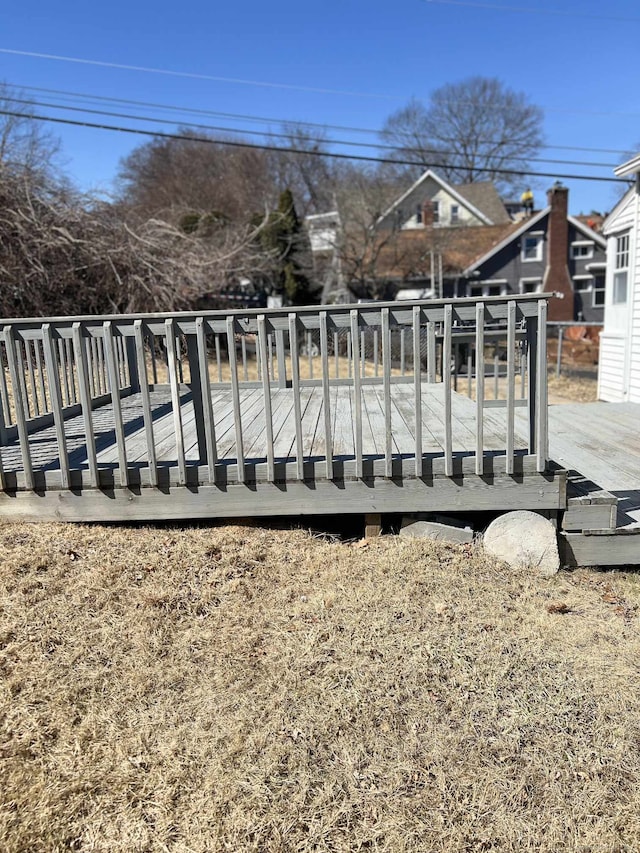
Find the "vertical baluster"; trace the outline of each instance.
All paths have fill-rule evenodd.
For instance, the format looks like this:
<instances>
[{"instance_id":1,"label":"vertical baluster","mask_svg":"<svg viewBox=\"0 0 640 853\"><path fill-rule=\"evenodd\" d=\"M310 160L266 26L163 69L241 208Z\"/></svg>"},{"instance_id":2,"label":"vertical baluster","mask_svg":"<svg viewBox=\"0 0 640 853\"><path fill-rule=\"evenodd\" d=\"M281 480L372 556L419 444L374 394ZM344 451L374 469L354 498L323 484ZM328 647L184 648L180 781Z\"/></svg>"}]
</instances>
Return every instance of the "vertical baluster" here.
<instances>
[{"instance_id":1,"label":"vertical baluster","mask_svg":"<svg viewBox=\"0 0 640 853\"><path fill-rule=\"evenodd\" d=\"M238 481L242 483L246 482L246 474L243 444L241 411L237 371L237 363L235 345L235 335L234 320L232 316L226 317L228 347L230 367L233 405L234 412L235 430ZM258 349L256 351L256 359L259 372L260 370L260 361Z\"/></svg>"},{"instance_id":2,"label":"vertical baluster","mask_svg":"<svg viewBox=\"0 0 640 853\"><path fill-rule=\"evenodd\" d=\"M333 332L334 352L334 356L335 378L339 378L339 334L337 330Z\"/></svg>"},{"instance_id":3,"label":"vertical baluster","mask_svg":"<svg viewBox=\"0 0 640 853\"><path fill-rule=\"evenodd\" d=\"M452 305L447 303L444 307L444 331L442 365L444 392L445 446L445 473L448 477L453 475L452 434L452 399L451 376L452 336Z\"/></svg>"},{"instance_id":4,"label":"vertical baluster","mask_svg":"<svg viewBox=\"0 0 640 853\"><path fill-rule=\"evenodd\" d=\"M536 408L536 418L537 422L536 433L536 444L537 470L541 472L545 471L548 458L548 405L547 382L547 345L546 341L547 319L547 300L541 300L538 304L538 336L537 359Z\"/></svg>"},{"instance_id":5,"label":"vertical baluster","mask_svg":"<svg viewBox=\"0 0 640 853\"><path fill-rule=\"evenodd\" d=\"M185 382L183 368L182 338L179 334L174 337L175 345L176 361L179 384L183 384Z\"/></svg>"},{"instance_id":6,"label":"vertical baluster","mask_svg":"<svg viewBox=\"0 0 640 853\"><path fill-rule=\"evenodd\" d=\"M496 344L496 350L494 354L494 399L499 399L499 374L500 370L499 365L499 355L497 349L498 344Z\"/></svg>"},{"instance_id":7,"label":"vertical baluster","mask_svg":"<svg viewBox=\"0 0 640 853\"><path fill-rule=\"evenodd\" d=\"M151 365L152 377L153 384L156 385L158 384L158 377L156 357L155 335L150 333L148 339Z\"/></svg>"},{"instance_id":8,"label":"vertical baluster","mask_svg":"<svg viewBox=\"0 0 640 853\"><path fill-rule=\"evenodd\" d=\"M25 412L28 420L30 418L32 409L27 390L25 371L25 358L23 352L26 342L17 339L16 342L16 349L18 361L20 368L19 375L19 379L25 407Z\"/></svg>"},{"instance_id":9,"label":"vertical baluster","mask_svg":"<svg viewBox=\"0 0 640 853\"><path fill-rule=\"evenodd\" d=\"M51 327L48 323L42 326L43 341L45 362L47 369L54 422L60 467L62 488L69 488L70 482L69 465L64 425L63 404L61 389L60 374L65 378L66 368L56 362L55 350ZM58 353L66 360L65 347L58 347Z\"/></svg>"},{"instance_id":10,"label":"vertical baluster","mask_svg":"<svg viewBox=\"0 0 640 853\"><path fill-rule=\"evenodd\" d=\"M379 366L379 333L378 328L375 328L373 334L374 363L374 376L378 378Z\"/></svg>"},{"instance_id":11,"label":"vertical baluster","mask_svg":"<svg viewBox=\"0 0 640 853\"><path fill-rule=\"evenodd\" d=\"M423 477L422 431L422 395L421 372L421 349L420 306L414 306L412 322L413 344L414 401L415 415L415 473L416 477Z\"/></svg>"},{"instance_id":12,"label":"vertical baluster","mask_svg":"<svg viewBox=\"0 0 640 853\"><path fill-rule=\"evenodd\" d=\"M150 485L154 487L158 485L158 470L153 423L153 415L151 406L147 368L145 341L142 320L138 319L134 321L134 336L138 376L143 410L143 419L145 431L147 458Z\"/></svg>"},{"instance_id":13,"label":"vertical baluster","mask_svg":"<svg viewBox=\"0 0 640 853\"><path fill-rule=\"evenodd\" d=\"M460 356L459 343L454 341L453 346L453 390L457 392L458 388L458 373Z\"/></svg>"},{"instance_id":14,"label":"vertical baluster","mask_svg":"<svg viewBox=\"0 0 640 853\"><path fill-rule=\"evenodd\" d=\"M186 482L186 466L180 394L180 381L178 363L176 352L176 343L178 343L173 319L165 319L165 343L167 355L167 367L171 394L178 474L178 484L183 486Z\"/></svg>"},{"instance_id":15,"label":"vertical baluster","mask_svg":"<svg viewBox=\"0 0 640 853\"><path fill-rule=\"evenodd\" d=\"M309 329L306 334L307 347L308 351L309 367L309 378L313 380L313 343L312 334Z\"/></svg>"},{"instance_id":16,"label":"vertical baluster","mask_svg":"<svg viewBox=\"0 0 640 853\"><path fill-rule=\"evenodd\" d=\"M223 379L221 349L220 337L219 333L216 333L214 338L215 346L215 350L218 382L222 383ZM235 348L235 338L234 340L234 350ZM210 391L209 394L210 397Z\"/></svg>"},{"instance_id":17,"label":"vertical baluster","mask_svg":"<svg viewBox=\"0 0 640 853\"><path fill-rule=\"evenodd\" d=\"M26 423L25 401L19 376L21 368L16 356L16 343L12 326L7 325L4 329L4 336L10 377L13 393L14 407L25 481L25 488L33 491L34 483L32 462Z\"/></svg>"},{"instance_id":18,"label":"vertical baluster","mask_svg":"<svg viewBox=\"0 0 640 853\"><path fill-rule=\"evenodd\" d=\"M104 338L95 338L98 369L98 374L100 382L101 395L109 394L109 381L107 373L107 367L105 363L105 355Z\"/></svg>"},{"instance_id":19,"label":"vertical baluster","mask_svg":"<svg viewBox=\"0 0 640 853\"><path fill-rule=\"evenodd\" d=\"M41 341L37 338L34 342L35 357L38 381L38 388L42 407L41 409L42 413L47 412L48 408L46 389Z\"/></svg>"},{"instance_id":20,"label":"vertical baluster","mask_svg":"<svg viewBox=\"0 0 640 853\"><path fill-rule=\"evenodd\" d=\"M215 482L215 468L217 461L217 449L215 427L212 405L207 347L206 328L203 317L197 317L196 322L196 333L203 413L207 458L208 476L210 484Z\"/></svg>"},{"instance_id":21,"label":"vertical baluster","mask_svg":"<svg viewBox=\"0 0 640 853\"><path fill-rule=\"evenodd\" d=\"M89 393L90 401L96 395L95 376L95 366L92 359L91 338L88 336L82 338L82 345L85 352L84 356L89 385Z\"/></svg>"},{"instance_id":22,"label":"vertical baluster","mask_svg":"<svg viewBox=\"0 0 640 853\"><path fill-rule=\"evenodd\" d=\"M470 399L472 396L472 384L473 362L473 353L472 344L468 342L467 347L467 394Z\"/></svg>"},{"instance_id":23,"label":"vertical baluster","mask_svg":"<svg viewBox=\"0 0 640 853\"><path fill-rule=\"evenodd\" d=\"M241 350L242 354L243 376L244 381L247 382L248 380L248 365L247 358L246 337L243 333L241 336ZM292 359L293 357L293 351L292 353Z\"/></svg>"},{"instance_id":24,"label":"vertical baluster","mask_svg":"<svg viewBox=\"0 0 640 853\"><path fill-rule=\"evenodd\" d=\"M437 363L436 348L436 342L435 323L431 321L427 323L427 382L433 384L436 382L436 367Z\"/></svg>"},{"instance_id":25,"label":"vertical baluster","mask_svg":"<svg viewBox=\"0 0 640 853\"><path fill-rule=\"evenodd\" d=\"M476 305L476 337L475 341L476 361L476 434L475 471L477 475L482 475L484 471L484 400L485 396L484 379L485 368L484 349L485 315L485 304L479 301Z\"/></svg>"},{"instance_id":26,"label":"vertical baluster","mask_svg":"<svg viewBox=\"0 0 640 853\"><path fill-rule=\"evenodd\" d=\"M120 396L117 359L117 350L114 339L112 321L104 321L102 347L108 375L110 393L114 420L120 483L121 487L127 487L129 483L125 439Z\"/></svg>"},{"instance_id":27,"label":"vertical baluster","mask_svg":"<svg viewBox=\"0 0 640 853\"><path fill-rule=\"evenodd\" d=\"M507 305L507 390L506 394L507 406L506 465L506 474L514 474L514 427L515 409L514 405L515 391L515 335L516 301L509 301Z\"/></svg>"},{"instance_id":28,"label":"vertical baluster","mask_svg":"<svg viewBox=\"0 0 640 853\"><path fill-rule=\"evenodd\" d=\"M405 328L401 326L399 330L400 338L400 349L401 375L404 376L406 372L406 364L405 341Z\"/></svg>"},{"instance_id":29,"label":"vertical baluster","mask_svg":"<svg viewBox=\"0 0 640 853\"><path fill-rule=\"evenodd\" d=\"M364 329L360 333L360 359L361 363L360 367L361 373L361 377L365 377L366 359L366 339Z\"/></svg>"},{"instance_id":30,"label":"vertical baluster","mask_svg":"<svg viewBox=\"0 0 640 853\"><path fill-rule=\"evenodd\" d=\"M275 339L277 366L278 376L277 374L278 386L280 388L286 388L287 386L285 347L284 330L278 329L275 333Z\"/></svg>"},{"instance_id":31,"label":"vertical baluster","mask_svg":"<svg viewBox=\"0 0 640 853\"><path fill-rule=\"evenodd\" d=\"M354 443L356 470L356 478L363 479L363 473L362 401L361 382L360 359L360 345L359 320L357 308L350 311L351 333L351 338L353 342L353 352L354 364L356 368L353 375L353 387L355 412L354 431L355 429Z\"/></svg>"},{"instance_id":32,"label":"vertical baluster","mask_svg":"<svg viewBox=\"0 0 640 853\"><path fill-rule=\"evenodd\" d=\"M520 397L522 400L525 396L526 386L526 366L525 349L523 341L521 339L519 347L520 373L521 380L520 391Z\"/></svg>"},{"instance_id":33,"label":"vertical baluster","mask_svg":"<svg viewBox=\"0 0 640 853\"><path fill-rule=\"evenodd\" d=\"M82 326L80 322L74 322L72 328L72 337L78 381L78 390L82 409L90 484L94 488L99 487L99 478L96 453L95 436L93 426L91 400L90 373L87 360L87 352L82 332Z\"/></svg>"},{"instance_id":34,"label":"vertical baluster","mask_svg":"<svg viewBox=\"0 0 640 853\"><path fill-rule=\"evenodd\" d=\"M322 311L319 316L320 324L320 339L321 361L324 419L325 448L326 456L326 476L329 481L333 478L333 448L331 424L330 393L330 389L327 346L328 346L327 321L327 311Z\"/></svg>"},{"instance_id":35,"label":"vertical baluster","mask_svg":"<svg viewBox=\"0 0 640 853\"><path fill-rule=\"evenodd\" d=\"M76 404L78 400L75 380L76 376L71 339L65 338L64 343L67 370L69 377L70 400L69 401L70 404Z\"/></svg>"},{"instance_id":36,"label":"vertical baluster","mask_svg":"<svg viewBox=\"0 0 640 853\"><path fill-rule=\"evenodd\" d=\"M263 361L269 361L270 370L264 369L262 382L263 390L263 400L265 420L266 438L267 478L270 483L275 480L273 425L270 381L272 377L273 363L272 336L266 332L265 315L259 315L257 319L258 331L258 343L260 351L260 356Z\"/></svg>"},{"instance_id":37,"label":"vertical baluster","mask_svg":"<svg viewBox=\"0 0 640 853\"><path fill-rule=\"evenodd\" d=\"M302 418L300 395L300 379L298 345L297 316L292 312L288 314L291 358L292 390L294 405L295 435L296 447L296 477L299 481L304 479L304 462L303 451Z\"/></svg>"},{"instance_id":38,"label":"vertical baluster","mask_svg":"<svg viewBox=\"0 0 640 853\"><path fill-rule=\"evenodd\" d=\"M354 372L353 369L353 348L352 335L350 329L347 333L347 377L352 378Z\"/></svg>"},{"instance_id":39,"label":"vertical baluster","mask_svg":"<svg viewBox=\"0 0 640 853\"><path fill-rule=\"evenodd\" d=\"M4 365L4 361L0 360L0 398L2 409L2 421L0 425L1 426L5 427L13 422L10 404ZM0 358L1 360L1 348L0 350Z\"/></svg>"},{"instance_id":40,"label":"vertical baluster","mask_svg":"<svg viewBox=\"0 0 640 853\"><path fill-rule=\"evenodd\" d=\"M389 308L382 308L381 314L382 354L383 380L384 413L385 425L385 477L392 477L392 434L390 380L391 370L390 362L391 358L390 341Z\"/></svg>"},{"instance_id":41,"label":"vertical baluster","mask_svg":"<svg viewBox=\"0 0 640 853\"><path fill-rule=\"evenodd\" d=\"M61 397L63 406L68 405L69 393L68 378L66 370L66 358L64 350L63 340L58 337L57 344L57 350L58 350L56 362L60 383ZM53 398L52 400L52 409L53 407Z\"/></svg>"},{"instance_id":42,"label":"vertical baluster","mask_svg":"<svg viewBox=\"0 0 640 853\"><path fill-rule=\"evenodd\" d=\"M41 414L35 380L33 360L31 353L31 342L25 339L26 368L29 380L29 389L31 393L32 410L34 415L37 416Z\"/></svg>"}]
</instances>

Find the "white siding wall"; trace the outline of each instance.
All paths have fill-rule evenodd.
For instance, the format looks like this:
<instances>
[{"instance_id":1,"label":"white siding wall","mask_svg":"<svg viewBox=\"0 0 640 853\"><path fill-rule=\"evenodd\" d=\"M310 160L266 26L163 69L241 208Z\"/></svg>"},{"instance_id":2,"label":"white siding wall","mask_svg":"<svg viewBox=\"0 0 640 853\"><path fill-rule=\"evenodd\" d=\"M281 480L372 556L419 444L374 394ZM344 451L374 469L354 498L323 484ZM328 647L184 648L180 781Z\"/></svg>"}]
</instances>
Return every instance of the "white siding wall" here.
<instances>
[{"instance_id":1,"label":"white siding wall","mask_svg":"<svg viewBox=\"0 0 640 853\"><path fill-rule=\"evenodd\" d=\"M608 402L624 402L624 382L625 336L609 334L603 332L600 337L599 365L598 376L598 399Z\"/></svg>"},{"instance_id":2,"label":"white siding wall","mask_svg":"<svg viewBox=\"0 0 640 853\"><path fill-rule=\"evenodd\" d=\"M615 236L626 231L633 231L636 220L636 195L631 189L605 222L604 233L608 238L607 247L606 298L604 318L604 328L600 338L600 348L598 382L598 398L604 401L619 402L632 398L626 395L628 389L625 384L625 361L629 356L627 352L630 342L632 323L626 321L628 314L624 313L624 322L621 327L621 311L612 305L613 279L613 266L615 259ZM635 345L631 353L631 375L635 375L637 384L637 393L640 398L640 273L638 253L638 235L632 236L631 247L635 260L630 261L630 278L629 287L633 288L634 296L632 304Z\"/></svg>"},{"instance_id":3,"label":"white siding wall","mask_svg":"<svg viewBox=\"0 0 640 853\"><path fill-rule=\"evenodd\" d=\"M633 294L631 306L632 315L631 324L631 343L629 385L629 402L640 402L640 234L637 230L631 241L631 246L634 256L630 262L630 285L633 289ZM636 195L635 201L636 205L640 205L640 198ZM636 222L640 224L640 217L636 216Z\"/></svg>"}]
</instances>

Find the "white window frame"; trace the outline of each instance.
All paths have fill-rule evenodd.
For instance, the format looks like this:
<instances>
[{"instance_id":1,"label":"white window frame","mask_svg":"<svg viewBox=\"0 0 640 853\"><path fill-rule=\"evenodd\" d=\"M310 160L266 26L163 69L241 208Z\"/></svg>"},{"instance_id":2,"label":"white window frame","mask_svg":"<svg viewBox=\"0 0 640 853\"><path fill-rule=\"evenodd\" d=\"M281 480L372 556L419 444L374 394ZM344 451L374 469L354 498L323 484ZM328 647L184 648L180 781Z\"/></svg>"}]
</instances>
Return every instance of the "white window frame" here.
<instances>
[{"instance_id":1,"label":"white window frame","mask_svg":"<svg viewBox=\"0 0 640 853\"><path fill-rule=\"evenodd\" d=\"M431 203L432 205L432 213L433 217L432 221L434 225L440 224L441 212L441 208L439 199L433 199Z\"/></svg>"},{"instance_id":2,"label":"white window frame","mask_svg":"<svg viewBox=\"0 0 640 853\"><path fill-rule=\"evenodd\" d=\"M606 300L606 277L604 273L600 273L593 276L592 293L592 308L604 308ZM596 285L596 278L600 278L602 282L602 286L597 288ZM597 302L596 300L597 294L602 294L602 302Z\"/></svg>"},{"instance_id":3,"label":"white window frame","mask_svg":"<svg viewBox=\"0 0 640 853\"><path fill-rule=\"evenodd\" d=\"M543 257L543 252L544 232L530 232L523 235L521 245L521 260L523 263L534 262L541 262ZM526 257L526 245L527 241L527 240L536 239L536 257Z\"/></svg>"},{"instance_id":4,"label":"white window frame","mask_svg":"<svg viewBox=\"0 0 640 853\"><path fill-rule=\"evenodd\" d=\"M469 283L469 288L470 296L479 298L482 297L488 297L490 288L500 287L500 293L494 295L507 296L507 291L508 279L493 279L491 280L485 280L473 281ZM481 292L476 294L471 293L471 288L481 288Z\"/></svg>"},{"instance_id":5,"label":"white window frame","mask_svg":"<svg viewBox=\"0 0 640 853\"><path fill-rule=\"evenodd\" d=\"M593 275L589 274L582 274L573 276L572 280L574 285L574 291L580 293L586 293L590 292L593 288L594 282L595 280ZM575 286L579 283L585 283L588 285L584 287L579 287Z\"/></svg>"},{"instance_id":6,"label":"white window frame","mask_svg":"<svg viewBox=\"0 0 640 853\"><path fill-rule=\"evenodd\" d=\"M450 221L452 225L460 223L460 206L457 204L452 204L450 208Z\"/></svg>"},{"instance_id":7,"label":"white window frame","mask_svg":"<svg viewBox=\"0 0 640 853\"><path fill-rule=\"evenodd\" d=\"M538 277L524 277L520 279L519 284L519 290L520 294L533 293L537 293L542 292L542 279L539 275ZM527 290L525 285L530 285L535 284L536 286L534 290Z\"/></svg>"},{"instance_id":8,"label":"white window frame","mask_svg":"<svg viewBox=\"0 0 640 853\"><path fill-rule=\"evenodd\" d=\"M626 232L616 236L612 293L612 304L617 305L622 305L626 304L628 297L628 281L630 249L630 232Z\"/></svg>"},{"instance_id":9,"label":"white window frame","mask_svg":"<svg viewBox=\"0 0 640 853\"><path fill-rule=\"evenodd\" d=\"M593 258L594 250L594 241L583 240L585 241L572 241L570 249L570 256L572 260L588 260ZM586 252L582 252L583 248L587 250Z\"/></svg>"}]
</instances>

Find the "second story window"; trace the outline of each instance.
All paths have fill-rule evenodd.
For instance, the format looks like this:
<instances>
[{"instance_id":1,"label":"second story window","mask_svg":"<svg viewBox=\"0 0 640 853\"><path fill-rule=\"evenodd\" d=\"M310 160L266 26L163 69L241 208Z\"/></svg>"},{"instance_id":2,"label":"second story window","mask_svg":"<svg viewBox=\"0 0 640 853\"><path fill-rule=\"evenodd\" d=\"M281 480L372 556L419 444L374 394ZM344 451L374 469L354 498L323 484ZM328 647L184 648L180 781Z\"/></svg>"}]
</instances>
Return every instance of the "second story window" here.
<instances>
[{"instance_id":1,"label":"second story window","mask_svg":"<svg viewBox=\"0 0 640 853\"><path fill-rule=\"evenodd\" d=\"M433 217L433 223L438 224L440 220L440 210L439 201L435 200L432 201Z\"/></svg>"},{"instance_id":2,"label":"second story window","mask_svg":"<svg viewBox=\"0 0 640 853\"><path fill-rule=\"evenodd\" d=\"M416 207L415 220L417 224L421 224L422 222L422 207L419 203Z\"/></svg>"},{"instance_id":3,"label":"second story window","mask_svg":"<svg viewBox=\"0 0 640 853\"><path fill-rule=\"evenodd\" d=\"M521 257L523 262L542 261L542 252L543 238L542 234L530 234L523 237L521 247Z\"/></svg>"},{"instance_id":4,"label":"second story window","mask_svg":"<svg viewBox=\"0 0 640 853\"><path fill-rule=\"evenodd\" d=\"M459 205L451 205L451 224L457 224L459 221Z\"/></svg>"},{"instance_id":5,"label":"second story window","mask_svg":"<svg viewBox=\"0 0 640 853\"><path fill-rule=\"evenodd\" d=\"M627 302L627 289L629 258L629 233L616 237L615 257L613 281L613 293L612 298L613 304L619 304Z\"/></svg>"}]
</instances>

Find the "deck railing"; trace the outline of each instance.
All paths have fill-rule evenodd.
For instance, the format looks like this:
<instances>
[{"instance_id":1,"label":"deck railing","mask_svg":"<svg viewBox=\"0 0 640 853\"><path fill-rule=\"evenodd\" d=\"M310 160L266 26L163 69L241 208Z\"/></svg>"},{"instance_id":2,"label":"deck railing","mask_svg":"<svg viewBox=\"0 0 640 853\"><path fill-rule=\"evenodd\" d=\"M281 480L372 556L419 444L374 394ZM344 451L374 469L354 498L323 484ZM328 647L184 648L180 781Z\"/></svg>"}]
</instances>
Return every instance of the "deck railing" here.
<instances>
[{"instance_id":1,"label":"deck railing","mask_svg":"<svg viewBox=\"0 0 640 853\"><path fill-rule=\"evenodd\" d=\"M64 422L81 415L87 451L88 486L99 487L102 483L94 432L95 412L107 403L112 407L120 486L130 485L133 469L146 468L149 486L159 485L159 471L152 396L164 387L170 395L178 483L192 482L185 447L185 401L192 405L197 437L197 481L218 483L223 468L234 464L233 478L242 483L253 479L258 463L270 482L280 478L275 466L284 464L285 477L306 478L301 389L317 386L322 402L317 429L322 431L324 473L329 480L335 477L333 392L335 386L350 386L354 455L349 465L339 465L340 476L366 477L363 443L363 393L367 385L379 385L384 433L382 460L383 476L394 477L392 390L397 384L409 385L413 403L411 474L424 476L423 431L425 427L422 399L427 385L441 384L444 427L442 455L445 475L454 475L452 400L456 389L475 399L474 437L469 452L475 474L485 475L490 452L483 441L486 410L505 409L504 443L505 473L516 472L515 408L528 408L526 453L535 457L535 470L544 471L547 464L546 299L536 294L519 297L360 304L282 309L0 321L0 445L19 442L24 488L35 488L32 434L48 426L55 428L62 488L69 487L72 477ZM242 395L247 388L261 388L263 426L266 433L266 457L256 461L247 451ZM287 459L275 457L273 395L286 387L293 391L293 443ZM146 446L145 462L133 464L128 455L122 399L139 393ZM216 392L226 388L233 408L234 454L222 460L218 453Z\"/></svg>"}]
</instances>

